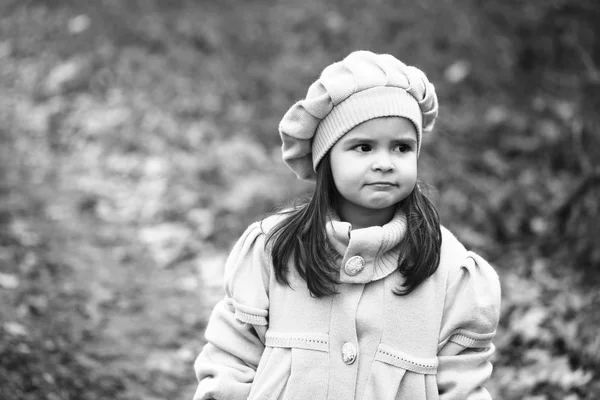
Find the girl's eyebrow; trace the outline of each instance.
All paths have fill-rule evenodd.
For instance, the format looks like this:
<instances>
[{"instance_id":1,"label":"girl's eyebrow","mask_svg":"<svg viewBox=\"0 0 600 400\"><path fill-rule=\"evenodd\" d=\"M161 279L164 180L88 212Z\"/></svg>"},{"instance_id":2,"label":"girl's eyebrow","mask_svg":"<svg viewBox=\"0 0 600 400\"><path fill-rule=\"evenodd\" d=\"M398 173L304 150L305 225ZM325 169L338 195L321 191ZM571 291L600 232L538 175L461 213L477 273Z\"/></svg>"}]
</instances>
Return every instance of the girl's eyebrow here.
<instances>
[{"instance_id":1,"label":"girl's eyebrow","mask_svg":"<svg viewBox=\"0 0 600 400\"><path fill-rule=\"evenodd\" d=\"M417 144L417 140L411 137L406 137L402 138L396 139L394 141L395 143L408 144L412 144L416 145Z\"/></svg>"},{"instance_id":2,"label":"girl's eyebrow","mask_svg":"<svg viewBox=\"0 0 600 400\"><path fill-rule=\"evenodd\" d=\"M375 142L375 140L369 137L356 136L352 137L347 137L345 142L351 144L357 143L361 143L370 144ZM416 139L409 137L399 137L401 138L396 138L392 140L393 143L410 144L416 145L417 143Z\"/></svg>"},{"instance_id":3,"label":"girl's eyebrow","mask_svg":"<svg viewBox=\"0 0 600 400\"><path fill-rule=\"evenodd\" d=\"M346 140L345 141L349 143L371 143L375 141L371 138L367 137L363 137L355 136L356 137L352 137L346 138Z\"/></svg>"}]
</instances>

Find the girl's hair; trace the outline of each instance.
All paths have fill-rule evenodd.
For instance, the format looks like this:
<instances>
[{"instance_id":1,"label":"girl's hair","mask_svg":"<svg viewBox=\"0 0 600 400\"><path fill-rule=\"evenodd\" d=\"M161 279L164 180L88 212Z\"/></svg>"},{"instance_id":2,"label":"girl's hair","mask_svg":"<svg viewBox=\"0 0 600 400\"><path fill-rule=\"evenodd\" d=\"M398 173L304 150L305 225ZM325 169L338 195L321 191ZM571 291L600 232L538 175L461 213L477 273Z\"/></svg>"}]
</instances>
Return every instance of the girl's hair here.
<instances>
[{"instance_id":1,"label":"girl's hair","mask_svg":"<svg viewBox=\"0 0 600 400\"><path fill-rule=\"evenodd\" d=\"M291 210L281 211L286 217L268 233L266 245L271 244L271 255L275 271L276 280L282 284L289 284L288 274L290 264L306 282L312 296L319 297L335 294L339 269L336 265L336 260L339 256L331 246L327 237L326 226L329 213L337 208L337 199L339 195L332 176L328 152L318 165L316 172L316 185L311 198L295 205ZM400 245L400 256L398 260L398 269L404 277L404 282L393 291L398 295L406 295L411 292L436 271L440 260L441 244L442 240L438 213L434 206L417 185L408 197L401 201L399 205L407 216L407 231Z\"/></svg>"}]
</instances>

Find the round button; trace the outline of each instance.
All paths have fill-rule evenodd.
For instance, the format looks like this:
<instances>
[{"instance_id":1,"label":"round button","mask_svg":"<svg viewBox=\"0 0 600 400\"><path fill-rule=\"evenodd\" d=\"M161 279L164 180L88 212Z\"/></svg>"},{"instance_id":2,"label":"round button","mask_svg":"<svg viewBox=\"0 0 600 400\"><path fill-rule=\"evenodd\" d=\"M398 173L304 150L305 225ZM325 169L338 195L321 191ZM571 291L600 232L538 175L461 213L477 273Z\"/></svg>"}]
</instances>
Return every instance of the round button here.
<instances>
[{"instance_id":1,"label":"round button","mask_svg":"<svg viewBox=\"0 0 600 400\"><path fill-rule=\"evenodd\" d=\"M342 359L344 363L348 365L352 364L355 360L357 355L355 346L351 343L345 343L342 347Z\"/></svg>"},{"instance_id":2,"label":"round button","mask_svg":"<svg viewBox=\"0 0 600 400\"><path fill-rule=\"evenodd\" d=\"M354 276L358 274L363 270L364 266L364 259L360 256L354 256L347 260L347 261L344 267L345 273L351 276Z\"/></svg>"}]
</instances>

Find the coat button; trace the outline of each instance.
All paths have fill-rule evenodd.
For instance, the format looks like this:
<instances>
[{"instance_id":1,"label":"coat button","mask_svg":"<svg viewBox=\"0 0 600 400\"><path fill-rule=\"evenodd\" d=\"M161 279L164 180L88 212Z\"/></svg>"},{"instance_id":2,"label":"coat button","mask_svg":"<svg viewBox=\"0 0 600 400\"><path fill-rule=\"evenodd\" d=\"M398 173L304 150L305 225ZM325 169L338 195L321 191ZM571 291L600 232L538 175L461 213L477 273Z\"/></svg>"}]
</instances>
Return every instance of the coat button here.
<instances>
[{"instance_id":1,"label":"coat button","mask_svg":"<svg viewBox=\"0 0 600 400\"><path fill-rule=\"evenodd\" d=\"M344 363L348 365L352 364L355 360L357 355L355 346L351 343L345 343L342 347L342 359Z\"/></svg>"},{"instance_id":2,"label":"coat button","mask_svg":"<svg viewBox=\"0 0 600 400\"><path fill-rule=\"evenodd\" d=\"M360 256L354 256L347 260L347 261L344 267L345 273L351 276L354 276L358 274L363 270L364 266L364 259Z\"/></svg>"}]
</instances>

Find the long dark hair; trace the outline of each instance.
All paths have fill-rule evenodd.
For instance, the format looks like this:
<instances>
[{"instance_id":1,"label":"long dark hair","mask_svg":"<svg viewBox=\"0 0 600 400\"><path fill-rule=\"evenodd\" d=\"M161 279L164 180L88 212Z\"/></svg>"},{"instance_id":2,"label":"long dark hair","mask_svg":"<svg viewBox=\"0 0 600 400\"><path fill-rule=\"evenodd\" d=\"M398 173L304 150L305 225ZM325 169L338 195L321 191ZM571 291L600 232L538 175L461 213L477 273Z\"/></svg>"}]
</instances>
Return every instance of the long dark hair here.
<instances>
[{"instance_id":1,"label":"long dark hair","mask_svg":"<svg viewBox=\"0 0 600 400\"><path fill-rule=\"evenodd\" d=\"M271 245L270 250L277 282L289 285L288 274L291 265L306 282L312 296L321 297L337 293L336 286L338 282L339 268L335 265L339 255L330 246L326 231L327 215L337 208L337 199L340 195L336 189L332 174L328 152L318 166L316 172L316 183L312 197L283 212L286 216L268 234L266 245ZM441 233L438 213L431 201L423 194L420 187L416 185L414 190L399 204L407 218L407 231L405 237L400 244L400 256L398 262L398 269L405 280L393 292L398 295L407 295L420 285L423 281L434 273L439 265L441 248Z\"/></svg>"}]
</instances>

